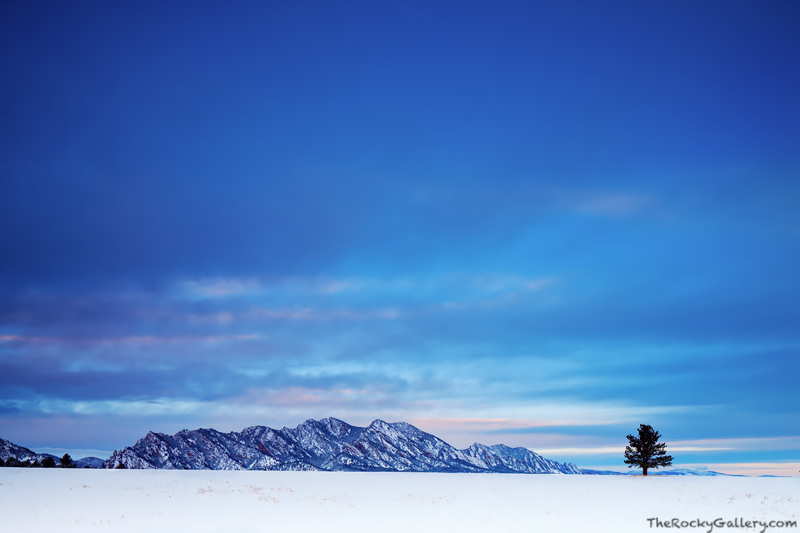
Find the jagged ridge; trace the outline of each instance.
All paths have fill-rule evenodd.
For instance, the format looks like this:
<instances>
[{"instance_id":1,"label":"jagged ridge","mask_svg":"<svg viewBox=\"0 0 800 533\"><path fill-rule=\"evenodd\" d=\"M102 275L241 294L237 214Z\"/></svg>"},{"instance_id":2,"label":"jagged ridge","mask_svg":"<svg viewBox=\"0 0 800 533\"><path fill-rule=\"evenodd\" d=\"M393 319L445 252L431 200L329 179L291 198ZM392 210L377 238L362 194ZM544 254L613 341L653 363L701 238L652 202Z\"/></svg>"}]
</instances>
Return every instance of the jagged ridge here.
<instances>
[{"instance_id":1,"label":"jagged ridge","mask_svg":"<svg viewBox=\"0 0 800 533\"><path fill-rule=\"evenodd\" d=\"M59 464L59 458L54 455L46 453L37 453L27 448L17 445L10 441L0 438L0 458L4 463L10 459L23 463L27 462L34 466L40 466L47 457L52 458L56 464ZM101 468L104 462L103 459L92 457L85 457L74 461L74 466L78 468Z\"/></svg>"},{"instance_id":2,"label":"jagged ridge","mask_svg":"<svg viewBox=\"0 0 800 533\"><path fill-rule=\"evenodd\" d=\"M173 435L150 432L133 446L114 452L103 466L111 469L123 465L128 468L147 469L277 470L382 471L531 473L581 474L581 470L573 464L550 461L525 448L511 448L503 445L487 446L478 443L461 451L438 438L404 422L392 423L376 420L366 428L353 426L333 417L320 420L308 420L294 428L273 429L263 426L249 427L240 432L222 433L213 429L183 430Z\"/></svg>"},{"instance_id":3,"label":"jagged ridge","mask_svg":"<svg viewBox=\"0 0 800 533\"><path fill-rule=\"evenodd\" d=\"M32 463L41 463L45 458L50 457L57 461L56 457L50 454L38 454L27 448L15 444L10 441L0 438L0 459L5 461L12 459L22 462L28 461Z\"/></svg>"}]
</instances>

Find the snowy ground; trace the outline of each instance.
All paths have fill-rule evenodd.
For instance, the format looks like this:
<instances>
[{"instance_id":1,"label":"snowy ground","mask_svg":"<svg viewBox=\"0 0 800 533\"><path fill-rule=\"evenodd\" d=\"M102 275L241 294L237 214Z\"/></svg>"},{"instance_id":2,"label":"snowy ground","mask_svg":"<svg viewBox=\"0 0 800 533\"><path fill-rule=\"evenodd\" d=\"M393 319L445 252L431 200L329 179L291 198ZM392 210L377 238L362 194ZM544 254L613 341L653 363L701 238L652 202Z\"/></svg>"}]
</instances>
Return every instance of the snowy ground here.
<instances>
[{"instance_id":1,"label":"snowy ground","mask_svg":"<svg viewBox=\"0 0 800 533\"><path fill-rule=\"evenodd\" d=\"M163 531L254 531L441 532L522 532L545 531L629 532L667 530L646 519L752 521L800 520L800 478L662 477L551 475L194 471L81 470L2 468L0 472L0 529L5 532L118 531L158 532ZM713 531L765 531L761 525L747 529L727 527ZM800 527L769 528L765 530L800 532ZM710 525L681 531L710 531Z\"/></svg>"}]
</instances>

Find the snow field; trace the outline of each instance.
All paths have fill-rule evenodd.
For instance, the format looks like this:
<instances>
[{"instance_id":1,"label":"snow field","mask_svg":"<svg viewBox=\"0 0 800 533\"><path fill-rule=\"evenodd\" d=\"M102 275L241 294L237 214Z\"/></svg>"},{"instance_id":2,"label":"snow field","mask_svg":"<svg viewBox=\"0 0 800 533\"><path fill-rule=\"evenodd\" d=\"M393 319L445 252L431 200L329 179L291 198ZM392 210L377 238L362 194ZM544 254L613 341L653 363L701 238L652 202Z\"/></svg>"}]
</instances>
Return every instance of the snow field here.
<instances>
[{"instance_id":1,"label":"snow field","mask_svg":"<svg viewBox=\"0 0 800 533\"><path fill-rule=\"evenodd\" d=\"M173 532L272 531L313 532L395 532L521 532L544 531L630 532L666 530L649 525L648 518L690 520L797 520L800 509L800 478L665 477L554 475L302 472L32 469L0 468L0 529L5 532L78 531ZM795 527L767 531L800 531ZM681 531L709 531L707 527ZM760 526L749 531L763 531Z\"/></svg>"}]
</instances>

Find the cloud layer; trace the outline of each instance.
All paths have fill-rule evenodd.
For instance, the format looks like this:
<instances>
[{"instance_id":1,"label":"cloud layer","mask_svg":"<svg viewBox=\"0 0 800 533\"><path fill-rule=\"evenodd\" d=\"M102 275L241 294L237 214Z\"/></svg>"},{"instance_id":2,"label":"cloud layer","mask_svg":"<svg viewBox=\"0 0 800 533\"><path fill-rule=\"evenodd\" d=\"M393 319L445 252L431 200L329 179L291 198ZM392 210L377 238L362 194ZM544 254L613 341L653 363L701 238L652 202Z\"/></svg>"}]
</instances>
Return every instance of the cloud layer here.
<instances>
[{"instance_id":1,"label":"cloud layer","mask_svg":"<svg viewBox=\"0 0 800 533\"><path fill-rule=\"evenodd\" d=\"M113 449L129 444L149 429L169 432L202 425L235 431L252 424L294 425L309 417L335 416L359 425L377 418L409 420L459 446L498 442L584 455L595 449L603 462L640 423L651 423L681 450L682 462L707 461L712 449L721 462L796 461L800 295L800 203L798 106L796 10L754 5L723 12L708 7L581 10L527 6L465 6L456 13L446 5L275 5L246 2L227 9L200 1L190 12L170 6L3 7L0 41L9 53L0 58L0 255L0 424L6 437L27 446ZM726 443L790 438L790 447L756 450Z\"/></svg>"}]
</instances>

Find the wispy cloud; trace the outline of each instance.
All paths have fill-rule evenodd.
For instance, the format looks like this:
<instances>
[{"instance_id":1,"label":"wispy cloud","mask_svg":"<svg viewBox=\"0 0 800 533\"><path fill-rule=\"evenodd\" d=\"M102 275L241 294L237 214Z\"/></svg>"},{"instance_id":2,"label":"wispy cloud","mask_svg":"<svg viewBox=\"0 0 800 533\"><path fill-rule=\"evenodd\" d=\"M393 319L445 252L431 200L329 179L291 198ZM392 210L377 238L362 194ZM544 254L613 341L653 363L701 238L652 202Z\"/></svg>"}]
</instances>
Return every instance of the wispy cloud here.
<instances>
[{"instance_id":1,"label":"wispy cloud","mask_svg":"<svg viewBox=\"0 0 800 533\"><path fill-rule=\"evenodd\" d=\"M452 434L461 433L492 435L495 437L535 435L554 433L569 427L591 428L597 426L612 426L631 423L636 420L686 412L689 408L682 406L635 406L614 404L610 402L585 402L563 399L555 399L530 401L525 405L521 405L512 397L498 398L497 404L490 408L480 405L486 402L482 399L470 402L469 394L465 394L447 408L440 406L435 411L447 411L451 416L414 417L414 421L423 427ZM512 415L511 419L493 416L501 413Z\"/></svg>"},{"instance_id":2,"label":"wispy cloud","mask_svg":"<svg viewBox=\"0 0 800 533\"><path fill-rule=\"evenodd\" d=\"M305 320L310 321L327 321L342 320L351 321L374 320L393 320L402 316L402 312L390 308L359 311L340 309L327 310L307 308L299 309L261 309L249 310L241 315L246 318L269 319Z\"/></svg>"},{"instance_id":3,"label":"wispy cloud","mask_svg":"<svg viewBox=\"0 0 800 533\"><path fill-rule=\"evenodd\" d=\"M186 320L195 324L217 324L221 325L265 321L278 321L282 320L308 322L351 321L394 320L404 316L404 312L395 308L357 309L304 307L287 309L288 308L273 308L255 307L244 310L206 313L191 313L186 315Z\"/></svg>"},{"instance_id":4,"label":"wispy cloud","mask_svg":"<svg viewBox=\"0 0 800 533\"><path fill-rule=\"evenodd\" d=\"M621 456L625 450L624 446L598 446L594 447L571 447L549 448L531 448L531 450L539 454L547 456L584 455L617 455ZM673 451L671 447L669 451Z\"/></svg>"},{"instance_id":5,"label":"wispy cloud","mask_svg":"<svg viewBox=\"0 0 800 533\"><path fill-rule=\"evenodd\" d=\"M165 336L153 335L110 337L56 337L13 335L0 335L0 342L27 344L91 345L141 345L164 344L205 344L262 339L262 334L232 334L230 335L181 335Z\"/></svg>"},{"instance_id":6,"label":"wispy cloud","mask_svg":"<svg viewBox=\"0 0 800 533\"><path fill-rule=\"evenodd\" d=\"M272 294L289 293L298 295L331 294L368 289L390 288L393 284L365 278L335 278L323 276L316 276L306 277L294 276L285 278L268 278L262 279L253 277L241 278L207 278L183 280L177 283L175 289L176 294L194 299L219 299L239 297L258 297Z\"/></svg>"},{"instance_id":7,"label":"wispy cloud","mask_svg":"<svg viewBox=\"0 0 800 533\"><path fill-rule=\"evenodd\" d=\"M575 212L593 215L622 216L640 213L654 206L654 200L649 196L635 193L603 191L581 191L559 190L553 194L557 203Z\"/></svg>"},{"instance_id":8,"label":"wispy cloud","mask_svg":"<svg viewBox=\"0 0 800 533\"><path fill-rule=\"evenodd\" d=\"M778 437L758 437L736 438L704 439L693 440L673 441L674 447L670 446L671 449L675 449L682 448L686 450L699 451L721 449L727 450L750 451L760 451L789 450L800 449L800 436L782 436Z\"/></svg>"},{"instance_id":9,"label":"wispy cloud","mask_svg":"<svg viewBox=\"0 0 800 533\"><path fill-rule=\"evenodd\" d=\"M185 281L180 284L183 291L190 296L200 298L223 298L231 296L254 294L259 294L263 289L262 284L257 280L253 278L214 278L212 279L190 280Z\"/></svg>"},{"instance_id":10,"label":"wispy cloud","mask_svg":"<svg viewBox=\"0 0 800 533\"><path fill-rule=\"evenodd\" d=\"M179 293L194 298L209 298L217 301L216 307L205 313L192 312L187 317L191 322L225 324L254 319L316 321L329 321L392 320L408 316L428 315L436 310L450 312L514 305L519 299L548 289L557 283L554 277L528 277L512 274L475 274L453 273L433 277L377 279L363 278L296 277L273 280L268 282L252 279L216 279L182 282ZM243 308L224 303L226 298L246 297L252 306ZM292 306L274 305L282 301L292 301ZM382 301L390 304L376 307L375 301Z\"/></svg>"},{"instance_id":11,"label":"wispy cloud","mask_svg":"<svg viewBox=\"0 0 800 533\"><path fill-rule=\"evenodd\" d=\"M532 451L545 455L555 455L559 456L572 455L605 455L622 456L626 447L622 445L620 446L605 446L581 447L538 448ZM727 447L705 447L675 446L669 445L668 452L706 452L729 451L734 449Z\"/></svg>"},{"instance_id":12,"label":"wispy cloud","mask_svg":"<svg viewBox=\"0 0 800 533\"><path fill-rule=\"evenodd\" d=\"M211 402L192 399L162 398L154 398L145 400L111 400L77 401L52 400L44 399L38 401L38 411L45 414L65 412L82 415L89 415L108 414L124 416L145 416L182 415L193 414L213 406Z\"/></svg>"},{"instance_id":13,"label":"wispy cloud","mask_svg":"<svg viewBox=\"0 0 800 533\"><path fill-rule=\"evenodd\" d=\"M438 291L462 290L489 292L504 292L522 290L540 290L552 285L556 281L551 277L531 278L516 274L506 273L482 273L456 272L431 276L427 274L416 277L388 278L345 277L339 278L322 276L275 278L268 279L248 278L208 278L183 280L176 284L174 291L176 295L194 298L221 298L241 296L261 296L291 294L295 296L330 295L358 292L369 294L389 294L413 290L418 292L427 293Z\"/></svg>"}]
</instances>

